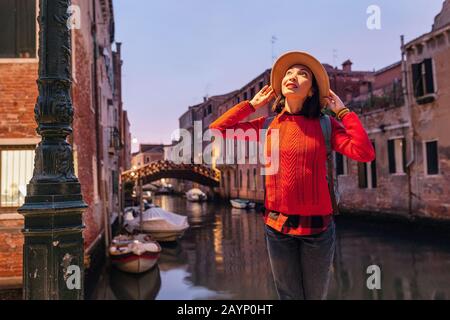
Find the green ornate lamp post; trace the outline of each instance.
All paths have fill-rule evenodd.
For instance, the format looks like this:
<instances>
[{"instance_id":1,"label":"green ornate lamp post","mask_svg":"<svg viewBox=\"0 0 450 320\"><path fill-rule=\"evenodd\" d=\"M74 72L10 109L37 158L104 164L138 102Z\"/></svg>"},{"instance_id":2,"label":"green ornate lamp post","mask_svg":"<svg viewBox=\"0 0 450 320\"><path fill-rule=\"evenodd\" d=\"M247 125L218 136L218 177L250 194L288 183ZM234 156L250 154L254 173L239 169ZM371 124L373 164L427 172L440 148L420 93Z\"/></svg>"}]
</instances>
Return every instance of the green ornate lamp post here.
<instances>
[{"instance_id":1,"label":"green ornate lamp post","mask_svg":"<svg viewBox=\"0 0 450 320\"><path fill-rule=\"evenodd\" d=\"M36 150L33 178L27 187L27 194L24 205L18 211L24 215L23 281L24 299L82 299L84 270L83 265L84 247L82 234L83 226L82 213L86 205L82 199L80 183L74 173L72 146L67 142L67 138L72 132L73 108L70 94L71 84L71 49L70 32L67 22L69 17L68 10L71 0L40 0L39 27L39 77L38 81L39 95L35 109L35 117L38 125L37 132L43 138Z\"/></svg>"}]
</instances>

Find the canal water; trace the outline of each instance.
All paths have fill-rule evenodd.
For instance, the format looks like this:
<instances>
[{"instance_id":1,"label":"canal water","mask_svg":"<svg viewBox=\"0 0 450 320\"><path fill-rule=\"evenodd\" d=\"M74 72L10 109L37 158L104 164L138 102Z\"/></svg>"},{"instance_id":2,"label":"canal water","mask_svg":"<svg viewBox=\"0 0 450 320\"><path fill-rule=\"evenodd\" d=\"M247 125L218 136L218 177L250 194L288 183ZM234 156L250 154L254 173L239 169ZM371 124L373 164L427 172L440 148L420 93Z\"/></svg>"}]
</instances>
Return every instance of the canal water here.
<instances>
[{"instance_id":1,"label":"canal water","mask_svg":"<svg viewBox=\"0 0 450 320\"><path fill-rule=\"evenodd\" d=\"M163 250L157 267L142 275L133 275L119 271L112 267L105 266L89 299L138 299L142 300L165 299L277 299L265 245L263 222L258 212L235 209L225 203L188 203L184 198L164 195L155 197L154 203L169 211L188 216L191 227L177 243L163 246ZM353 217L337 216L336 220L337 230L337 247L328 299L450 299L450 238L444 234L428 231L421 228L394 222L376 221ZM378 265L381 270L381 290L369 290L366 283L369 276L366 269L372 265Z\"/></svg>"}]
</instances>

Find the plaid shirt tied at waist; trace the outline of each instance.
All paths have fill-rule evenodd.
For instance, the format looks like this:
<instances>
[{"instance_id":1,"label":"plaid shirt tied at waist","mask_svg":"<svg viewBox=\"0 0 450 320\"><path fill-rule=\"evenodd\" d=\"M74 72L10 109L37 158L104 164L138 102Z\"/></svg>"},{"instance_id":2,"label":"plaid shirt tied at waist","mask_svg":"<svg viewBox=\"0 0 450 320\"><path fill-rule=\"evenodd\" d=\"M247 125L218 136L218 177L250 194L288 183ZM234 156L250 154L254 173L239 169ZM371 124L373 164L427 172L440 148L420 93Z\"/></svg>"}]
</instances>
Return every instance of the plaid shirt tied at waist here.
<instances>
[{"instance_id":1,"label":"plaid shirt tied at waist","mask_svg":"<svg viewBox=\"0 0 450 320\"><path fill-rule=\"evenodd\" d=\"M333 215L317 216L311 215L307 216L291 215L286 215L282 213L270 210L266 210L264 214L264 220L267 225L280 232L284 234L294 235L298 236L303 235L311 235L320 233L326 230L333 218Z\"/></svg>"}]
</instances>

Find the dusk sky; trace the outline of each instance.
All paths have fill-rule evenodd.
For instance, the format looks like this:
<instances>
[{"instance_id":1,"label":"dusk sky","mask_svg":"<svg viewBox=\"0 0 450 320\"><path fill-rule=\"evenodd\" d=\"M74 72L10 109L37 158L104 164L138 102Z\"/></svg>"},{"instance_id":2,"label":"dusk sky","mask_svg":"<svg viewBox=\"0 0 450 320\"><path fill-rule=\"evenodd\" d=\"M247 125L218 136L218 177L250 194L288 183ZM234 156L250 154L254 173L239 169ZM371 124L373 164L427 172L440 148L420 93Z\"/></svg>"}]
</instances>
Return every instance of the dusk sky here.
<instances>
[{"instance_id":1,"label":"dusk sky","mask_svg":"<svg viewBox=\"0 0 450 320\"><path fill-rule=\"evenodd\" d=\"M243 0L191 0L187 1L161 0L115 0L116 41L123 43L123 94L124 106L128 110L132 134L141 143L169 143L172 132L178 128L178 119L190 106L202 102L203 96L222 94L238 89L272 65L272 46L271 39L274 34L278 40L274 46L275 57L289 50L301 50L310 52L322 62L341 67L341 63L347 59L352 59L354 70L377 70L400 60L400 35L404 34L407 42L422 34L430 31L435 16L442 8L443 0L338 0L316 0L312 1L296 0L269 1ZM381 30L369 30L366 25L369 14L365 12L370 5L377 5L381 10Z\"/></svg>"}]
</instances>

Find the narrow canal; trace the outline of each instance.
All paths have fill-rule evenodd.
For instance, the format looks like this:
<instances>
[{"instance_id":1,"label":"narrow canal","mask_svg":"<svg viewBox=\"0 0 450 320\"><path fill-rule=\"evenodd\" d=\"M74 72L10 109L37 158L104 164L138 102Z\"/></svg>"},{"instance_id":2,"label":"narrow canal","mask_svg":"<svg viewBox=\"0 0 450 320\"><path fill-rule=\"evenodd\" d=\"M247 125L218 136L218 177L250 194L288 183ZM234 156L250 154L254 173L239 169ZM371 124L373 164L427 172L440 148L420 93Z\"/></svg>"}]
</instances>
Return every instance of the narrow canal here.
<instances>
[{"instance_id":1,"label":"narrow canal","mask_svg":"<svg viewBox=\"0 0 450 320\"><path fill-rule=\"evenodd\" d=\"M211 203L191 203L180 197L164 196L157 196L153 202L166 210L188 216L191 227L177 244L164 245L158 267L142 275L127 274L110 267L105 266L89 299L277 299L273 283L265 245L263 223L260 215L256 212L234 209L227 205ZM450 238L446 235L399 223L372 221L359 218L338 216L336 220L337 224L337 249L335 259L333 277L328 295L328 299L450 299ZM381 290L368 290L366 284L369 275L365 271L369 265L378 265L381 269Z\"/></svg>"}]
</instances>

